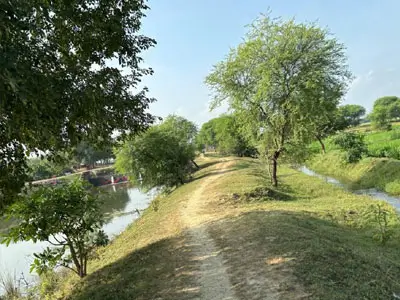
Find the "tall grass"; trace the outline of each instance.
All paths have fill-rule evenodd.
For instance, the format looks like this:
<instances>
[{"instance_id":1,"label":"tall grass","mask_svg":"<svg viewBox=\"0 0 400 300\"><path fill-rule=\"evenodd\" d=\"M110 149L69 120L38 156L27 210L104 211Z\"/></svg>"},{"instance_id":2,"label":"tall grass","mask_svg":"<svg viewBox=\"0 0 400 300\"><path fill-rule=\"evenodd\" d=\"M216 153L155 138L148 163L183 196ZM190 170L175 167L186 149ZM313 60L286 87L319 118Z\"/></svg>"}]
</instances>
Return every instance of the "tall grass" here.
<instances>
[{"instance_id":1,"label":"tall grass","mask_svg":"<svg viewBox=\"0 0 400 300\"><path fill-rule=\"evenodd\" d=\"M15 273L13 274L3 271L1 272L0 273L0 295L3 294L3 296L0 296L0 299L9 300L16 300L20 298L21 296L21 292L19 284Z\"/></svg>"}]
</instances>

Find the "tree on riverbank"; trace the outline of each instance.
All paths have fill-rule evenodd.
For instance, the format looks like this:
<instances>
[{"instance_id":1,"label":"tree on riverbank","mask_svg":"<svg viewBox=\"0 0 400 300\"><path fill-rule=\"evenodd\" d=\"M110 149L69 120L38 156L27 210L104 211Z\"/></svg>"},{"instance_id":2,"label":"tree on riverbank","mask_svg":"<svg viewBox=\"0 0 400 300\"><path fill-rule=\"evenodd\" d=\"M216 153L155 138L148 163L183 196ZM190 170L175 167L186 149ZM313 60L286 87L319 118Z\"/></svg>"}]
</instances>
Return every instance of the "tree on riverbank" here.
<instances>
[{"instance_id":1,"label":"tree on riverbank","mask_svg":"<svg viewBox=\"0 0 400 300\"><path fill-rule=\"evenodd\" d=\"M299 147L303 147L315 137L316 116L328 116L331 112L329 107L338 105L345 91L351 75L347 68L343 45L330 35L328 31L320 28L313 24L297 23L293 20L285 21L278 19L272 19L267 16L263 16L254 22L243 43L231 51L226 59L215 66L213 70L206 78L206 83L214 92L214 99L211 105L212 110L226 100L231 108L240 117L243 127L255 136L256 140L264 145L262 154L269 159L271 166L271 179L274 186L278 185L277 172L278 160L288 145Z\"/></svg>"},{"instance_id":2,"label":"tree on riverbank","mask_svg":"<svg viewBox=\"0 0 400 300\"><path fill-rule=\"evenodd\" d=\"M203 124L197 136L197 149L202 150L211 147L223 154L231 154L239 156L254 156L257 151L250 143L248 139L244 136L240 130L240 124L233 115L226 114L211 120Z\"/></svg>"},{"instance_id":3,"label":"tree on riverbank","mask_svg":"<svg viewBox=\"0 0 400 300\"><path fill-rule=\"evenodd\" d=\"M46 241L55 247L48 247L41 253L34 253L35 258L31 266L31 270L36 270L39 275L60 266L70 269L81 278L87 276L87 260L94 247L104 245L109 241L102 228L104 215L100 212L99 199L79 181L74 181L60 186L41 186L32 191L33 192L9 207L7 214L21 221L19 224L11 229L7 236L2 242L8 244L12 242L27 241Z\"/></svg>"},{"instance_id":4,"label":"tree on riverbank","mask_svg":"<svg viewBox=\"0 0 400 300\"><path fill-rule=\"evenodd\" d=\"M116 161L115 166L117 171L129 175L132 182L138 186L146 190L157 187L171 188L183 184L189 176L192 171L192 166L195 155L195 148L189 141L190 139L182 138L189 136L184 133L186 127L179 128L171 127L169 122L176 125L175 121L169 121L167 117L167 123L163 123L152 127L144 133L130 140L125 141L121 147L116 149ZM181 120L180 124L189 124Z\"/></svg>"},{"instance_id":5,"label":"tree on riverbank","mask_svg":"<svg viewBox=\"0 0 400 300\"><path fill-rule=\"evenodd\" d=\"M138 133L148 128L155 119L146 111L154 100L146 95L147 89L137 89L142 76L152 74L152 69L139 67L142 60L140 53L154 45L155 41L139 32L144 12L148 8L144 1L127 1L99 0L43 1L25 0L23 1L1 1L0 6L0 48L2 54L0 58L0 92L2 96L0 102L0 209L13 201L28 179L27 155L32 152L49 151L47 158L57 160L57 153L69 150L84 140L95 146L102 147L111 143L111 136L117 129L122 140L126 135ZM106 64L112 60L113 64Z\"/></svg>"}]
</instances>

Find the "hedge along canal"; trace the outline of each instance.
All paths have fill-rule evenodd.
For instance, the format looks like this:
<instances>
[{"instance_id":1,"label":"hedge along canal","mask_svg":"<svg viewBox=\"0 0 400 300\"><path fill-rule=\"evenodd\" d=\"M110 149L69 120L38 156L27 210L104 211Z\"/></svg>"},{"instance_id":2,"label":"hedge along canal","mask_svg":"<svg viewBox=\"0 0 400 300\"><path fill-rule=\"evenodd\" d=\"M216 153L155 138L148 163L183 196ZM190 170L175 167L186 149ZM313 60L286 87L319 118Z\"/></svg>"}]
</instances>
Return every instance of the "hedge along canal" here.
<instances>
[{"instance_id":1,"label":"hedge along canal","mask_svg":"<svg viewBox=\"0 0 400 300\"><path fill-rule=\"evenodd\" d=\"M310 169L305 166L301 166L298 170L309 176L314 176L322 179L327 182L340 187L355 194L362 195L367 195L376 200L380 200L385 201L392 205L400 213L400 197L395 197L391 196L386 193L373 188L369 189L365 189L353 190L349 188L346 184L332 177L319 174L316 172Z\"/></svg>"},{"instance_id":2,"label":"hedge along canal","mask_svg":"<svg viewBox=\"0 0 400 300\"><path fill-rule=\"evenodd\" d=\"M131 187L126 183L121 184L101 187L101 198L103 202L101 209L106 215L106 224L102 227L109 237L111 239L126 229L126 227L139 217L138 212L148 207L151 201L155 196L154 192L147 193L143 193L136 188ZM7 276L8 274L14 277L18 280L23 276L29 282L33 281L37 275L29 273L30 265L33 260L33 253L40 252L51 244L44 242L35 243L31 242L20 242L7 246L0 243L0 276ZM0 230L7 228L9 224L0 220ZM0 296L2 293L2 289L0 286Z\"/></svg>"}]
</instances>

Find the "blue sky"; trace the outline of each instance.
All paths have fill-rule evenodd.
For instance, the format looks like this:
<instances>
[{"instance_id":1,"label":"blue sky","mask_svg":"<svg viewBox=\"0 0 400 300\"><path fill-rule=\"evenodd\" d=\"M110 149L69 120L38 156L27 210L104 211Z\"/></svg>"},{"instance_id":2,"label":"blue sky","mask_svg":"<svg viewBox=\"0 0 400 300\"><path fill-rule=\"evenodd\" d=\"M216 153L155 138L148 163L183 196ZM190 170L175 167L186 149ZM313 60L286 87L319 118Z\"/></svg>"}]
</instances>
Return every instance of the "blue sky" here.
<instances>
[{"instance_id":1,"label":"blue sky","mask_svg":"<svg viewBox=\"0 0 400 300\"><path fill-rule=\"evenodd\" d=\"M278 0L272 1L256 0L149 0L151 9L143 21L142 33L157 39L157 46L143 54L146 65L150 65L156 73L152 76L146 78L142 81L150 90L150 95L158 99L150 108L153 114L164 117L169 114L174 113L181 115L195 122L199 125L209 119L218 115L223 109L210 113L208 109L209 91L203 82L213 65L224 58L230 48L239 44L246 31L245 25L251 23L260 13L267 12L269 7L272 11L272 16L281 16L285 18L295 17L297 21L315 21L323 27L328 27L337 38L346 45L350 68L355 77L343 103L360 104L370 110L375 99L385 95L400 95L400 19L398 15L400 8L400 1L396 0L329 0Z\"/></svg>"}]
</instances>

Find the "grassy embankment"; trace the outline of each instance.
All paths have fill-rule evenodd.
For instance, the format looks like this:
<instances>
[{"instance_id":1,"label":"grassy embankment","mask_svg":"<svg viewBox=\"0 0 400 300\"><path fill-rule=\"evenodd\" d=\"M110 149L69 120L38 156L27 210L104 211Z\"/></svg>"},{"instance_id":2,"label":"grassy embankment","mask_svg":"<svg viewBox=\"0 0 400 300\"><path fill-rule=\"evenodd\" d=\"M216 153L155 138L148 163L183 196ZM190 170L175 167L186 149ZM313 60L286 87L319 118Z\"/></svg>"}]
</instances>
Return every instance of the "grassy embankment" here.
<instances>
[{"instance_id":1,"label":"grassy embankment","mask_svg":"<svg viewBox=\"0 0 400 300\"><path fill-rule=\"evenodd\" d=\"M376 188L387 192L394 195L400 195L400 126L394 122L392 131L374 131L371 127L366 125L353 129L353 131L363 132L368 149L368 156L357 163L349 164L344 163L341 153L327 138L326 142L327 154L316 155L306 164L312 169L322 174L333 176L349 184L350 188L358 189L367 188ZM316 144L313 149L318 149Z\"/></svg>"},{"instance_id":2,"label":"grassy embankment","mask_svg":"<svg viewBox=\"0 0 400 300\"><path fill-rule=\"evenodd\" d=\"M261 193L253 192L256 187L264 187L268 181L257 160L243 159L234 159L232 166L207 189L207 197L212 200L205 212L213 222L207 224L208 231L223 253L230 279L238 299L264 299L274 289L278 289L280 299L391 299L393 292L400 291L400 258L398 254L400 240L397 234L384 247L371 238L377 228L377 224L366 225L362 211L376 202L367 197L354 195L313 177L307 176L282 165L279 174L281 185L278 190ZM196 277L199 267L191 256L191 245L188 241L179 212L194 191L219 167L217 158L200 161L202 168L194 177L193 181L177 189L168 196L156 199L142 217L106 247L98 250L98 257L90 262L88 277L80 282L74 277L63 279L55 293L49 299L60 297L64 299L198 299L199 293ZM300 295L292 295L295 286L301 286L304 292Z\"/></svg>"}]
</instances>

